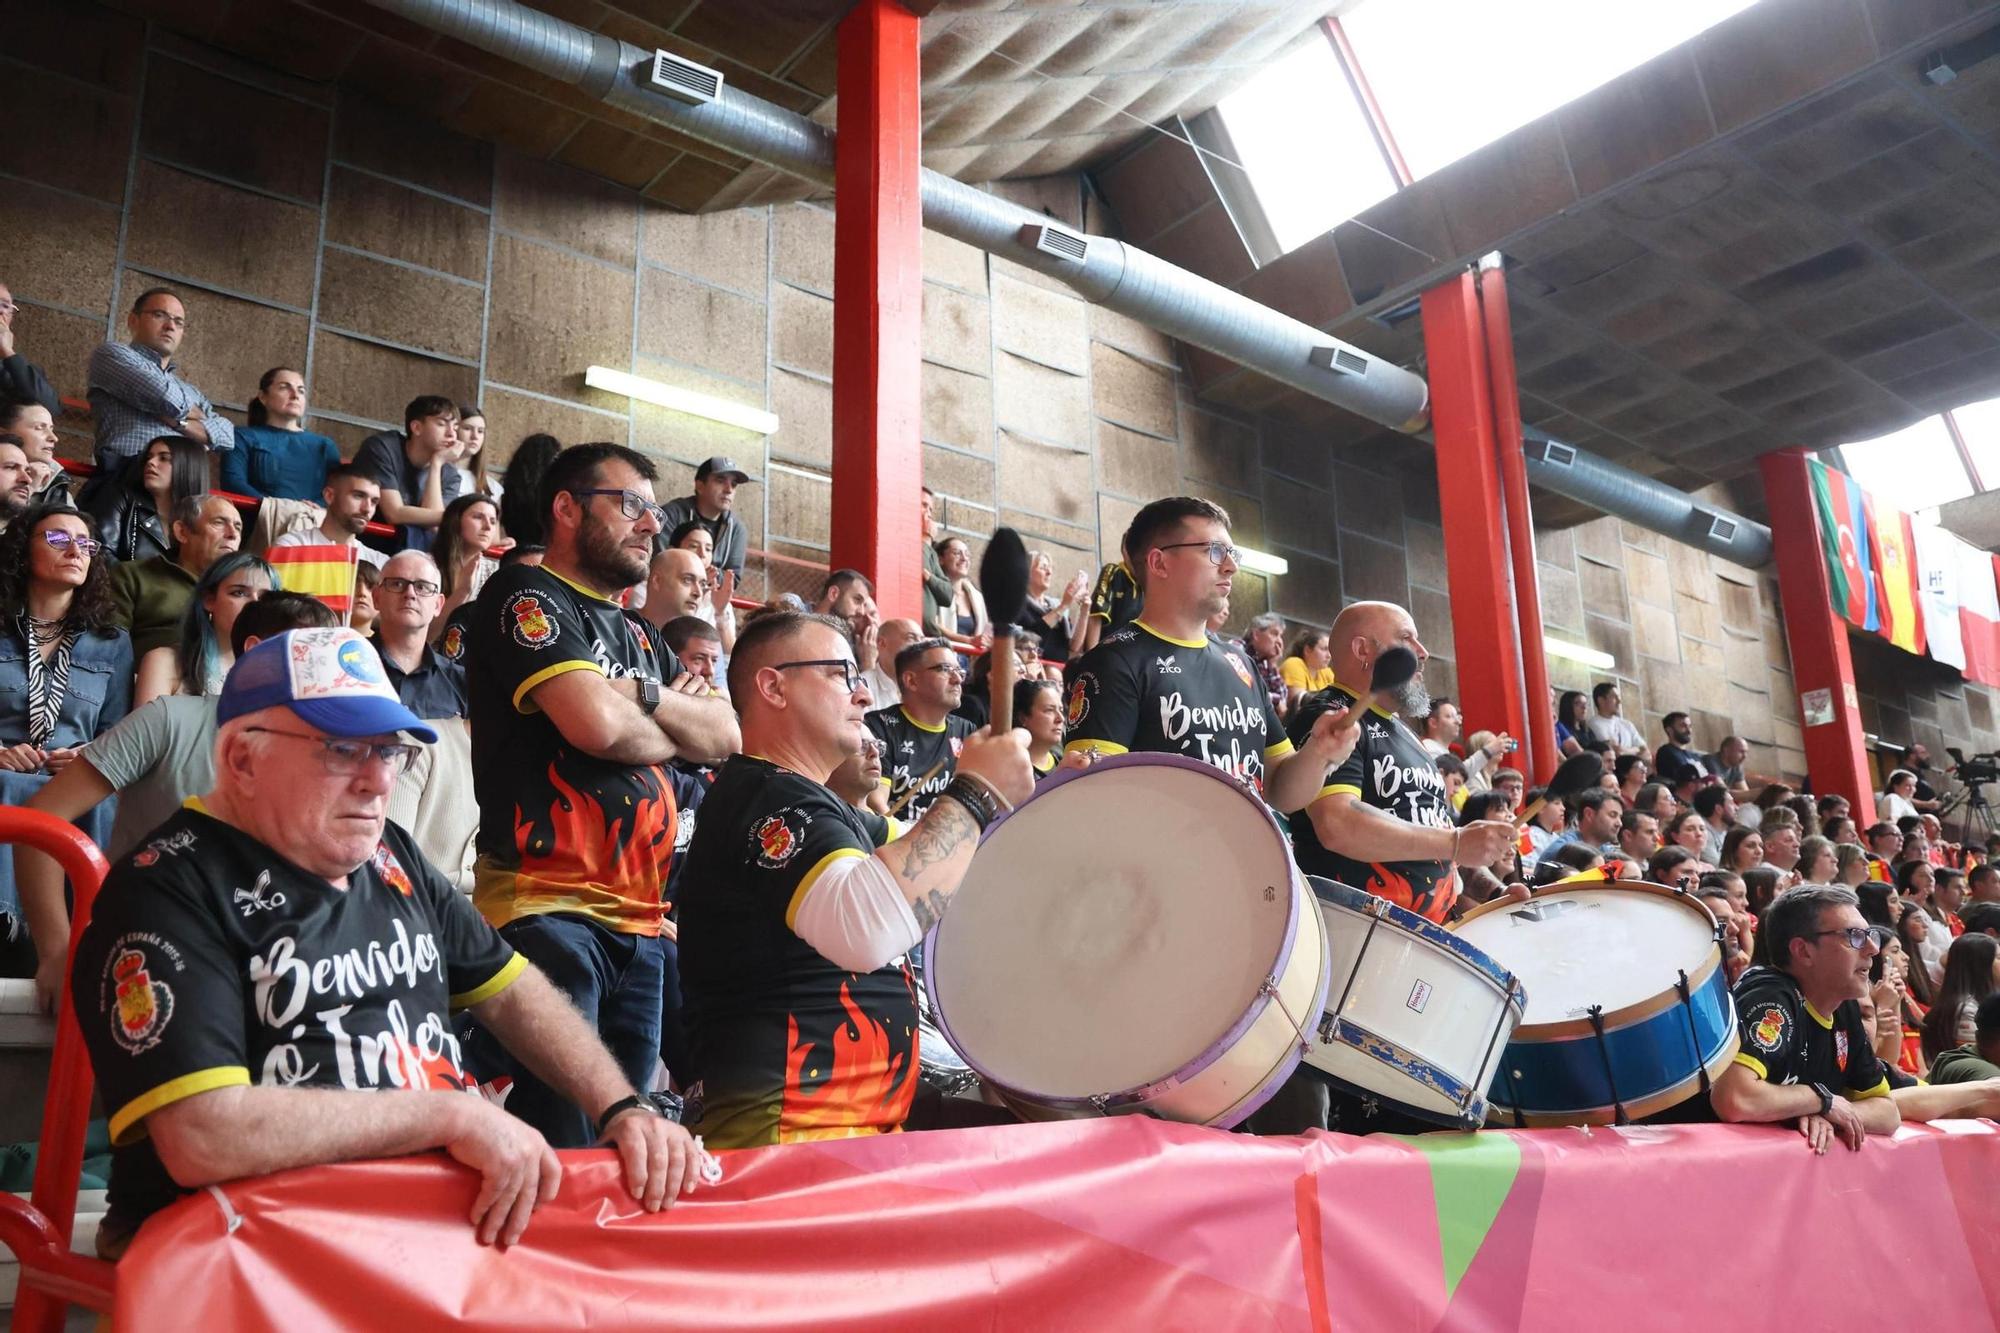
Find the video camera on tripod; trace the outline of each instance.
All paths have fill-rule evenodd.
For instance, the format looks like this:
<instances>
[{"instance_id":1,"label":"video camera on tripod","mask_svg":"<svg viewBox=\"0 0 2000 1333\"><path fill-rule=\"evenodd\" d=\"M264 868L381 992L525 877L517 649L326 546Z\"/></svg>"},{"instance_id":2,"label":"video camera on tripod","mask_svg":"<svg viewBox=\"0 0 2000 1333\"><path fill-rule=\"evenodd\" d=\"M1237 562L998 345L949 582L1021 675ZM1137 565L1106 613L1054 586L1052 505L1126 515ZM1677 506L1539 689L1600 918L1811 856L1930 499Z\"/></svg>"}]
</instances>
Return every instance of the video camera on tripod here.
<instances>
[{"instance_id":1,"label":"video camera on tripod","mask_svg":"<svg viewBox=\"0 0 2000 1333\"><path fill-rule=\"evenodd\" d=\"M1989 752L1966 756L1959 748L1946 746L1946 751L1954 762L1953 775L1968 787L2000 781L2000 752Z\"/></svg>"}]
</instances>

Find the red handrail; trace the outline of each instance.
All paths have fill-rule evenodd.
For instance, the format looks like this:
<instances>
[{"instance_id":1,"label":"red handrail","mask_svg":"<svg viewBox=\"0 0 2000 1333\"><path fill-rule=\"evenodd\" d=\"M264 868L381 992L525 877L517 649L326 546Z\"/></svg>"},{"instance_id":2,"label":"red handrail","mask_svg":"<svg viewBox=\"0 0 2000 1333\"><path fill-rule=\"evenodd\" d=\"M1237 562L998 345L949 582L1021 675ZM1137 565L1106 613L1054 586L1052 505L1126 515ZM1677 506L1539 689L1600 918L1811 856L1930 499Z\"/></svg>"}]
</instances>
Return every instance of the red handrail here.
<instances>
[{"instance_id":1,"label":"red handrail","mask_svg":"<svg viewBox=\"0 0 2000 1333\"><path fill-rule=\"evenodd\" d=\"M104 1312L110 1311L115 1269L105 1261L72 1253L70 1247L93 1081L74 1006L66 989L60 1002L41 1130L40 1145L30 1200L0 1192L0 1241L16 1254L22 1274L11 1327L19 1333L61 1333L65 1304L74 1303ZM68 974L108 865L98 847L76 827L40 810L0 807L0 843L26 843L56 860L73 886L74 908Z\"/></svg>"}]
</instances>

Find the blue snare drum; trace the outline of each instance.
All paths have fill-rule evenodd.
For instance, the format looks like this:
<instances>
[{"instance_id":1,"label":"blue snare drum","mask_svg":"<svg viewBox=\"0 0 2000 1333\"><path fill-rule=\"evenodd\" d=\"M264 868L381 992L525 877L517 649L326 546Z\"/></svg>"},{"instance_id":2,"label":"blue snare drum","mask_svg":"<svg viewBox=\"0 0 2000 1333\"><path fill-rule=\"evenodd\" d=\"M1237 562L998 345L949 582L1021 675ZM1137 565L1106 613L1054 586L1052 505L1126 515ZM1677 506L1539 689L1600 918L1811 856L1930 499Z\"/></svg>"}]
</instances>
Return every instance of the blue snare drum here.
<instances>
[{"instance_id":1,"label":"blue snare drum","mask_svg":"<svg viewBox=\"0 0 2000 1333\"><path fill-rule=\"evenodd\" d=\"M1489 1095L1494 1123L1515 1126L1626 1124L1659 1113L1707 1090L1737 1052L1737 1026L1720 947L1723 930L1700 900L1683 891L1646 883L1546 889L1526 903L1498 898L1470 912L1455 930L1523 979L1530 996L1523 1021L1507 1044Z\"/></svg>"}]
</instances>

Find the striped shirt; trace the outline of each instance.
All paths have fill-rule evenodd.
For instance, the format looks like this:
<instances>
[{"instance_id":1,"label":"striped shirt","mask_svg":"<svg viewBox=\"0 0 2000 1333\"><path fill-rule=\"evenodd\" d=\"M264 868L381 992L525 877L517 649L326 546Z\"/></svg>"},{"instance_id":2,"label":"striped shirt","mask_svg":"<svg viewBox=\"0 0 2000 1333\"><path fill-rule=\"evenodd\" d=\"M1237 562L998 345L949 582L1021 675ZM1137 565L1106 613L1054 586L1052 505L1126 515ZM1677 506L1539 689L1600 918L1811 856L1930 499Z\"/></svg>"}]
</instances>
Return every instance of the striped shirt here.
<instances>
[{"instance_id":1,"label":"striped shirt","mask_svg":"<svg viewBox=\"0 0 2000 1333\"><path fill-rule=\"evenodd\" d=\"M226 450L235 447L234 425L217 411L201 391L176 374L175 365L136 345L106 342L93 351L89 362L87 395L94 414L96 461L101 465L139 456L154 437L178 432L192 411L199 410L214 450Z\"/></svg>"}]
</instances>

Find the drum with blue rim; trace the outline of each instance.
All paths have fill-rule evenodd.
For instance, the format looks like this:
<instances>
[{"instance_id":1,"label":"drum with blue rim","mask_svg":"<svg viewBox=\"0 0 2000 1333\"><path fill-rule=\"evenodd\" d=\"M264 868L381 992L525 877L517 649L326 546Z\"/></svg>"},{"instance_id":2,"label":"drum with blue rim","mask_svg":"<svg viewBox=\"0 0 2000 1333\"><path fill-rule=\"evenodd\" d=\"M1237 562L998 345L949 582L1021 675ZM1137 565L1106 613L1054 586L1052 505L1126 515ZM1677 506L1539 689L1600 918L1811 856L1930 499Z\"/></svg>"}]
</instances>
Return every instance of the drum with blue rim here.
<instances>
[{"instance_id":1,"label":"drum with blue rim","mask_svg":"<svg viewBox=\"0 0 2000 1333\"><path fill-rule=\"evenodd\" d=\"M1707 1090L1737 1052L1737 1024L1722 957L1723 929L1703 903L1683 890L1641 882L1547 887L1526 903L1497 898L1468 913L1454 928L1459 938L1483 949L1523 979L1532 994L1523 1021L1507 1045L1491 1093L1494 1123L1519 1127L1624 1124L1661 1113Z\"/></svg>"},{"instance_id":2,"label":"drum with blue rim","mask_svg":"<svg viewBox=\"0 0 2000 1333\"><path fill-rule=\"evenodd\" d=\"M1421 1119L1472 1130L1487 1119L1487 1090L1501 1052L1525 1011L1526 997L1521 983L1489 955L1416 913L1334 880L1308 877L1327 928L1330 979L1327 1004L1305 1062L1350 1093L1391 1104Z\"/></svg>"}]
</instances>

